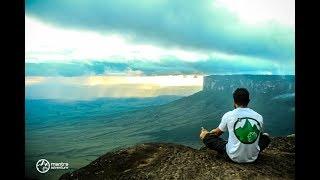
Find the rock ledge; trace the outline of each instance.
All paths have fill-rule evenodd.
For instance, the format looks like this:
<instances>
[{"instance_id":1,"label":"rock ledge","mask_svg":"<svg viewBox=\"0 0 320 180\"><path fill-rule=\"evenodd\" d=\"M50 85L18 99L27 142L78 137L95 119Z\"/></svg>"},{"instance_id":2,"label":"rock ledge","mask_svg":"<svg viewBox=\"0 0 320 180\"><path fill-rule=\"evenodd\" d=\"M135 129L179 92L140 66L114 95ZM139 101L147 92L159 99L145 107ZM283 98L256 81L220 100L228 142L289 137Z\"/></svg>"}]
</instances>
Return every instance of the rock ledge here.
<instances>
[{"instance_id":1,"label":"rock ledge","mask_svg":"<svg viewBox=\"0 0 320 180\"><path fill-rule=\"evenodd\" d=\"M214 151L206 149L197 150L186 146L168 143L150 143L140 144L129 148L107 153L92 162L88 165L73 172L64 174L60 178L61 180L76 179L295 179L295 139L293 135L288 137L273 137L270 146L264 151L256 162L248 164L239 164L226 161L225 159Z\"/></svg>"}]
</instances>

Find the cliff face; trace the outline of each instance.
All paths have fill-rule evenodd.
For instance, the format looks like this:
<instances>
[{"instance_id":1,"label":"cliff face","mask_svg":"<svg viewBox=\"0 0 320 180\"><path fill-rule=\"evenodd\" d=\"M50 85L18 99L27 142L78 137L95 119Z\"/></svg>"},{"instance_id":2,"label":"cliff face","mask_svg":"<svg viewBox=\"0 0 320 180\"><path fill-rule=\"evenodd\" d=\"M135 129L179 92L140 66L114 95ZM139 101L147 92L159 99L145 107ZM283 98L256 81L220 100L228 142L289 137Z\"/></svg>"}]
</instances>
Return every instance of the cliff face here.
<instances>
[{"instance_id":1,"label":"cliff face","mask_svg":"<svg viewBox=\"0 0 320 180\"><path fill-rule=\"evenodd\" d=\"M268 148L263 152L256 162L248 164L239 164L227 161L220 155L214 151L203 148L199 150L181 145L166 143L151 143L141 144L130 148L108 153L100 157L88 165L76 171L62 175L60 179L140 179L294 179L295 175L295 139L293 135L289 137L278 137L272 138L272 141Z\"/></svg>"},{"instance_id":2,"label":"cliff face","mask_svg":"<svg viewBox=\"0 0 320 180\"><path fill-rule=\"evenodd\" d=\"M295 84L295 76L289 75L282 76L278 75L262 75L258 76L254 75L212 75L210 76L205 76L203 82L203 90L206 91L214 90L217 91L226 91L233 92L236 88L241 87L247 88L249 91L254 92L266 93L272 91L276 91L281 94L282 93L289 93L294 92Z\"/></svg>"}]
</instances>

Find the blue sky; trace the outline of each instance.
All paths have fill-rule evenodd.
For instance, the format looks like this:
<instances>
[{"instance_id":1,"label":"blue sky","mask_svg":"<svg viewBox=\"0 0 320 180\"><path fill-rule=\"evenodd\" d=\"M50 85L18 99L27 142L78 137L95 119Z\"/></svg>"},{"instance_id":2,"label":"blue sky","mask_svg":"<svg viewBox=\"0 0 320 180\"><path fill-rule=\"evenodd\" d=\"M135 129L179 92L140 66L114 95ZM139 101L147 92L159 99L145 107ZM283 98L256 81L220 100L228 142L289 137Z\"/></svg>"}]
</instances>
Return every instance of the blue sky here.
<instances>
[{"instance_id":1,"label":"blue sky","mask_svg":"<svg viewBox=\"0 0 320 180\"><path fill-rule=\"evenodd\" d=\"M97 76L145 76L196 75L200 76L214 74L294 74L295 55L294 0L253 0L187 0L143 0L145 1L121 0L108 1L102 0L57 0L53 1L37 0L26 0L26 23L26 77L70 77Z\"/></svg>"}]
</instances>

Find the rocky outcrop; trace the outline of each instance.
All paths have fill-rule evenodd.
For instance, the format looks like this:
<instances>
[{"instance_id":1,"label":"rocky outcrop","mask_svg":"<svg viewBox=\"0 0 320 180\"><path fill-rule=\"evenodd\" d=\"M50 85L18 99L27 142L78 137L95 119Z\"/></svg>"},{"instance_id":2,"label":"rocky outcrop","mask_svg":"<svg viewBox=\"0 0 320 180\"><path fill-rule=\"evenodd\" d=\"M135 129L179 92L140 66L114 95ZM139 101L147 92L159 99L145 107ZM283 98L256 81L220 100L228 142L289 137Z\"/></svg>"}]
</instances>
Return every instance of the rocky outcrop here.
<instances>
[{"instance_id":1,"label":"rocky outcrop","mask_svg":"<svg viewBox=\"0 0 320 180\"><path fill-rule=\"evenodd\" d=\"M199 150L182 145L167 143L147 143L134 146L129 148L107 153L86 166L73 172L62 175L60 180L75 179L209 179L286 179L294 179L295 175L295 139L293 135L286 137L273 137L270 145L261 155L256 162L248 164L239 164L228 161L214 151L203 148Z\"/></svg>"}]
</instances>

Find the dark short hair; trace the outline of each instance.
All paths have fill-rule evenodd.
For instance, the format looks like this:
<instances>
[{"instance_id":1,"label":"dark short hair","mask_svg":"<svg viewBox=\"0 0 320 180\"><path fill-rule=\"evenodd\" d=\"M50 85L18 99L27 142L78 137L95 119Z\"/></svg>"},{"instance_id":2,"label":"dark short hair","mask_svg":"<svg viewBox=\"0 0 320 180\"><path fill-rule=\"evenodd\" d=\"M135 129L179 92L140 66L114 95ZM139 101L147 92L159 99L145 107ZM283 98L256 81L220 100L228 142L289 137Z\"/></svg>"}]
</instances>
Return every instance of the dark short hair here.
<instances>
[{"instance_id":1,"label":"dark short hair","mask_svg":"<svg viewBox=\"0 0 320 180\"><path fill-rule=\"evenodd\" d=\"M249 93L247 89L243 88L238 88L234 91L233 96L233 98L235 103L240 106L247 106L250 101L249 97Z\"/></svg>"}]
</instances>

